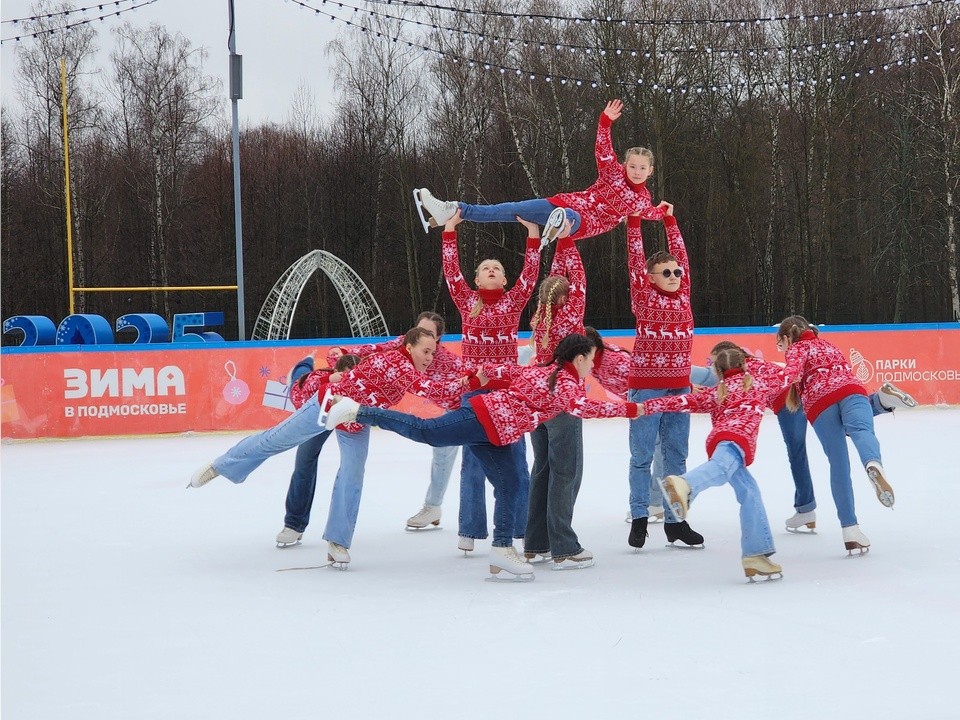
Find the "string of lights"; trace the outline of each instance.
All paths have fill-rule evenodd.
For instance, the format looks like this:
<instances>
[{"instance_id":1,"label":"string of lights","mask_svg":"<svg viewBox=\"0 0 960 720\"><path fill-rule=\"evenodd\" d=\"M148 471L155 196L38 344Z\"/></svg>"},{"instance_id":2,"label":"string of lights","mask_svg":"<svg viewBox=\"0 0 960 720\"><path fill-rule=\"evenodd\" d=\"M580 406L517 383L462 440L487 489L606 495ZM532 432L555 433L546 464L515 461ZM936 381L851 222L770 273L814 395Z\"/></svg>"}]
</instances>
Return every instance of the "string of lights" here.
<instances>
[{"instance_id":1,"label":"string of lights","mask_svg":"<svg viewBox=\"0 0 960 720\"><path fill-rule=\"evenodd\" d=\"M644 81L641 77L634 81L605 82L596 79L533 71L519 67L480 60L437 48L384 32L311 6L300 0L287 0L334 22L339 22L363 32L368 32L378 37L474 68L524 78L530 81L556 82L562 85L596 88L621 88L642 86L668 94L678 93L682 95L735 90L739 88L770 89L824 85L872 76L880 73L930 60L930 54L910 54L884 63L827 75L819 79L794 77L784 80L757 81L751 82L744 79L734 82L679 84ZM355 14L371 14L346 3L330 0L323 5L335 5L339 8L353 10ZM953 53L957 50L951 45L948 52ZM405 19L393 17L403 24Z\"/></svg>"},{"instance_id":2,"label":"string of lights","mask_svg":"<svg viewBox=\"0 0 960 720\"><path fill-rule=\"evenodd\" d=\"M469 9L414 0L367 0L372 4L395 6L420 10L432 10L457 14L532 20L536 19L577 24L611 24L625 26L679 26L720 25L727 27L791 21L821 21L879 15L956 2L958 0L924 0L896 5L877 7L868 7L848 11L792 14L736 18L687 19L678 18L637 20L607 16L603 17L581 17L538 13L534 14L519 14L515 12ZM323 0L323 4L342 4L334 0Z\"/></svg>"},{"instance_id":3,"label":"string of lights","mask_svg":"<svg viewBox=\"0 0 960 720\"><path fill-rule=\"evenodd\" d=\"M20 42L21 40L64 32L68 32L72 29L98 20L100 21L123 14L154 3L159 0L119 0L112 5L120 8L120 2L138 2L128 7L105 13L95 17L86 17L80 20L62 25L55 28L47 28L10 37L0 39L0 43L15 42ZM19 24L23 23L38 22L60 16L92 10L92 7L58 13L8 21L7 22ZM111 3L106 3L98 8L108 7Z\"/></svg>"},{"instance_id":4,"label":"string of lights","mask_svg":"<svg viewBox=\"0 0 960 720\"><path fill-rule=\"evenodd\" d=\"M662 57L679 54L702 54L736 58L742 56L751 57L803 53L816 56L818 50L836 49L868 45L908 38L912 35L920 35L937 29L937 25L927 27L915 26L910 29L887 34L871 34L813 43L808 42L791 45L776 45L740 48L727 48L707 45L680 47L676 46L650 51L643 51L622 47L601 48L589 45L558 42L532 41L514 37L480 32L402 17L358 7L347 2L334 2L339 9L347 9L368 15L450 34L471 37L508 47L517 46L528 47L535 46L542 50L548 49L588 55L594 54L602 56L611 54L645 58ZM960 20L960 13L944 21L947 26ZM293 0L294 3L308 9L321 12L300 0ZM953 4L959 0L948 0Z\"/></svg>"},{"instance_id":5,"label":"string of lights","mask_svg":"<svg viewBox=\"0 0 960 720\"><path fill-rule=\"evenodd\" d=\"M67 16L78 13L83 14L96 8L97 12L103 12L104 8L112 5L119 8L123 3L134 2L137 0L115 0L114 2L102 3L92 6L67 10L26 17L0 21L0 24L17 24L26 22L52 19L56 17Z\"/></svg>"}]
</instances>

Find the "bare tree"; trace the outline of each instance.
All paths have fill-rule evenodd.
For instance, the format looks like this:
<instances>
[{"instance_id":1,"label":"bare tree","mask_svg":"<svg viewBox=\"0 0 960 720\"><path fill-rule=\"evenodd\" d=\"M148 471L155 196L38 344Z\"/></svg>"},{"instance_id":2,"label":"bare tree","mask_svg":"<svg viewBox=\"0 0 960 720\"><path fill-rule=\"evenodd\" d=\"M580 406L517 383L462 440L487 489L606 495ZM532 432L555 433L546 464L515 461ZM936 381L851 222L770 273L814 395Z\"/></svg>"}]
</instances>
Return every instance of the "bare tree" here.
<instances>
[{"instance_id":1,"label":"bare tree","mask_svg":"<svg viewBox=\"0 0 960 720\"><path fill-rule=\"evenodd\" d=\"M214 116L216 80L202 71L207 51L196 48L181 34L171 35L165 27L155 24L140 29L126 23L116 30L117 46L112 55L112 91L118 104L113 131L119 153L129 160L131 172L127 179L150 212L148 265L150 285L169 286L170 257L168 253L171 229L189 194L187 182L189 167L198 161L208 142L206 123ZM162 296L163 314L170 316L168 295L165 291Z\"/></svg>"}]
</instances>

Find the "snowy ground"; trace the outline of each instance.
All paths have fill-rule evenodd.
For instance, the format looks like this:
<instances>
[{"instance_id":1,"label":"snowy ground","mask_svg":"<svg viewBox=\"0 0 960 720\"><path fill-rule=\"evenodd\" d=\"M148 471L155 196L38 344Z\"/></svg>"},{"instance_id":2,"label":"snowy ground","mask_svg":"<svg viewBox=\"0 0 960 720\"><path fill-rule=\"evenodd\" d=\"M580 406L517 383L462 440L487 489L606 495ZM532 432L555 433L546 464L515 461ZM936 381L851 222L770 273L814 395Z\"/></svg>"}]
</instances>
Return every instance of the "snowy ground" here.
<instances>
[{"instance_id":1,"label":"snowy ground","mask_svg":"<svg viewBox=\"0 0 960 720\"><path fill-rule=\"evenodd\" d=\"M706 492L693 506L690 523L707 538L705 551L665 548L661 526L654 526L646 549L636 554L626 545L626 421L588 421L585 426L587 468L574 522L582 541L598 557L595 568L561 573L541 568L532 584L485 583L487 542L469 559L456 552L457 487L451 483L441 531L405 533L402 521L419 508L426 485L430 450L376 429L372 438L365 493L349 570L275 571L324 560L322 530L337 453L336 442L325 447L313 523L299 548L275 549L293 453L274 458L241 487L219 479L199 491L183 489L192 471L242 437L219 435L4 444L2 451L2 714L12 720L395 718L421 715L445 718L536 717L571 718L644 717L695 719L957 718L960 707L951 690L960 662L960 557L954 510L960 505L960 476L952 459L960 431L960 409L926 408L877 419L877 429L897 496L896 511L883 509L859 472L855 479L860 524L874 544L865 558L847 559L829 492L825 460L811 431L809 439L820 504L817 535L789 536L781 523L792 511L792 488L775 418L765 417L754 474L760 479L785 575L782 581L750 586L740 571L736 502L728 487ZM691 467L703 460L708 418L696 415L691 438Z\"/></svg>"}]
</instances>

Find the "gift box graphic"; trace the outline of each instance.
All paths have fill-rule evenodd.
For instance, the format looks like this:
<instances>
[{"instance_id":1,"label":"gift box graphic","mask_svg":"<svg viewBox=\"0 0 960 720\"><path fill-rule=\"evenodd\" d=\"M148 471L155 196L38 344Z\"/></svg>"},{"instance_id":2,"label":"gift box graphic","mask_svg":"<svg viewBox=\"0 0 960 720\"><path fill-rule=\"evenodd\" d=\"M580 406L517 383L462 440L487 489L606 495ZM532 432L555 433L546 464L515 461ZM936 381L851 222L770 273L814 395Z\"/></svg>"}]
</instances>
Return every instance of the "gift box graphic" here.
<instances>
[{"instance_id":1,"label":"gift box graphic","mask_svg":"<svg viewBox=\"0 0 960 720\"><path fill-rule=\"evenodd\" d=\"M262 405L268 407L287 411L292 413L296 409L290 399L289 394L289 385L273 380L267 380L262 401Z\"/></svg>"}]
</instances>

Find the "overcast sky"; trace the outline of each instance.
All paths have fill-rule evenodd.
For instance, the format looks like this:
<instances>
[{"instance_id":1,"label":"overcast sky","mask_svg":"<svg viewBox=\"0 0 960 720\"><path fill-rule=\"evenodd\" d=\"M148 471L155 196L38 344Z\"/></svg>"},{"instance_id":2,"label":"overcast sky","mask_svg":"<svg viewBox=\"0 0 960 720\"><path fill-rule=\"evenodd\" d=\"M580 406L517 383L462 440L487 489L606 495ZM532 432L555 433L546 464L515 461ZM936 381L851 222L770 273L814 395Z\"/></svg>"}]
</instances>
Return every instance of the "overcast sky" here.
<instances>
[{"instance_id":1,"label":"overcast sky","mask_svg":"<svg viewBox=\"0 0 960 720\"><path fill-rule=\"evenodd\" d=\"M331 39L357 32L342 22L310 11L289 0L235 0L237 52L243 56L243 98L239 103L241 124L256 124L269 121L282 122L288 118L293 98L301 82L314 93L320 113L327 114L333 98L333 78L324 48ZM152 4L92 24L98 31L98 41L101 51L98 61L102 69L107 67L113 40L110 30L128 21L139 28L158 23L185 36L193 46L208 49L207 73L223 79L223 115L230 118L227 75L228 69L228 0L159 0ZM16 41L3 42L0 66L2 73L2 99L4 108L13 109L17 102L14 84L14 72L17 62ZM33 15L31 0L3 0L0 16L4 21ZM344 18L350 17L347 11L321 4L321 0L305 0L310 6ZM76 0L75 8L94 7L87 17L98 17L104 13L95 9L100 0ZM2 38L11 38L24 32L23 27L5 22L2 26ZM129 8L143 0L134 0L115 7L111 1L104 5L105 11ZM33 42L25 38L20 44Z\"/></svg>"}]
</instances>

